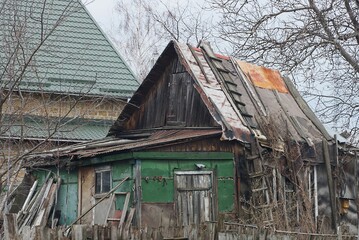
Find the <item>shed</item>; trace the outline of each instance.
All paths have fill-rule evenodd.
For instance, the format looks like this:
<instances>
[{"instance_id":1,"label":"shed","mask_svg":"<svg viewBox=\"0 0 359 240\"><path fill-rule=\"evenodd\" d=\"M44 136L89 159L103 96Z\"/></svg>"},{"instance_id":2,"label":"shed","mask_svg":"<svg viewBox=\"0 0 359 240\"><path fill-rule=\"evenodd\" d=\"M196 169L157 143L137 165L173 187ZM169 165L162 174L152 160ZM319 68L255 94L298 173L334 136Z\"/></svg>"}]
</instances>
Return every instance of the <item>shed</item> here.
<instances>
[{"instance_id":1,"label":"shed","mask_svg":"<svg viewBox=\"0 0 359 240\"><path fill-rule=\"evenodd\" d=\"M171 40L155 65L119 116L105 139L77 144L29 156L26 160L27 170L43 183L49 170L62 178L56 208L60 224L80 223L89 224L104 224L126 214L126 207L133 207L135 215L134 224L140 227L151 227L199 225L205 222L232 222L286 230L294 230L306 232L333 232L342 224L349 232L356 232L357 220L356 190L357 176L356 160L351 153L331 137L300 95L290 80L274 70L240 61L234 58L215 54L208 43L203 42L197 48ZM111 195L96 206L99 200L124 179L127 180Z\"/></svg>"}]
</instances>

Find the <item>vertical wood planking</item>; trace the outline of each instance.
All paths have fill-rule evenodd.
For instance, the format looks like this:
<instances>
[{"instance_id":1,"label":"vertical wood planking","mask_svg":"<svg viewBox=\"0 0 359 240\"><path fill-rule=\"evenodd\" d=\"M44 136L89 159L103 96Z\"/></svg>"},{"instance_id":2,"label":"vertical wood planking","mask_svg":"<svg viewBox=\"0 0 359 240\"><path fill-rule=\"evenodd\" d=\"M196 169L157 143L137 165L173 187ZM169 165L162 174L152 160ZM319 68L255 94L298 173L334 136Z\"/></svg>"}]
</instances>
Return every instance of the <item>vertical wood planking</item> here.
<instances>
[{"instance_id":1,"label":"vertical wood planking","mask_svg":"<svg viewBox=\"0 0 359 240\"><path fill-rule=\"evenodd\" d=\"M136 207L136 222L138 227L140 228L141 226L141 202L142 198L141 183L141 160L136 160L135 169L135 189Z\"/></svg>"},{"instance_id":2,"label":"vertical wood planking","mask_svg":"<svg viewBox=\"0 0 359 240\"><path fill-rule=\"evenodd\" d=\"M213 190L212 177L212 173L192 172L194 173L183 174L177 173L175 174L176 200L176 209L178 217L178 223L183 226L196 225L200 224L206 221L213 221L215 218L215 214L213 210L214 206L213 203L214 201L212 192Z\"/></svg>"}]
</instances>

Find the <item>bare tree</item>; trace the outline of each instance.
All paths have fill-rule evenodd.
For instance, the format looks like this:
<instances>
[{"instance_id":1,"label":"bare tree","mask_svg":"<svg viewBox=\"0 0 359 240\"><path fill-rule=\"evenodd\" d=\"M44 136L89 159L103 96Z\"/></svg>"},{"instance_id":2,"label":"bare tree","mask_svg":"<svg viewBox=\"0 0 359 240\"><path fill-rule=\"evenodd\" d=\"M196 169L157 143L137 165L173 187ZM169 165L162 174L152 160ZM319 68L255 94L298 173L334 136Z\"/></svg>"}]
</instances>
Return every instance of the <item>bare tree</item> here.
<instances>
[{"instance_id":1,"label":"bare tree","mask_svg":"<svg viewBox=\"0 0 359 240\"><path fill-rule=\"evenodd\" d=\"M118 12L120 16L119 33L116 41L123 54L141 80L145 77L148 72L153 65L158 56L158 52L161 52L168 42L173 39L180 41L197 45L201 39L209 41L213 39L215 28L213 27L215 22L212 16L207 11L205 7L198 4L194 4L189 1L174 1L156 0L152 1L140 0L135 0L130 2L121 0L118 5Z\"/></svg>"},{"instance_id":2,"label":"bare tree","mask_svg":"<svg viewBox=\"0 0 359 240\"><path fill-rule=\"evenodd\" d=\"M71 82L76 80L76 74L70 78L70 83L63 84L60 79L50 79L60 92L52 92L47 87L49 79L48 72L59 70L51 64L60 64L67 61L74 61L64 48L59 52L58 39L70 34L65 31L71 22L65 26L64 22L71 16L77 14L82 7L78 0L32 0L20 1L0 0L0 104L0 179L1 193L5 191L6 195L0 202L0 213L6 213L8 210L6 206L16 183L16 177L22 166L22 158L29 153L54 146L53 144L60 144L56 139L71 133L84 123L68 124L76 121L80 118L85 118L98 107L103 106L103 101L113 101L109 99L105 100L101 97L93 97L88 95L97 79L82 80L82 86ZM77 56L76 61L81 65L83 60ZM55 63L48 59L56 59ZM80 71L76 68L73 72Z\"/></svg>"},{"instance_id":3,"label":"bare tree","mask_svg":"<svg viewBox=\"0 0 359 240\"><path fill-rule=\"evenodd\" d=\"M216 10L221 12L222 16L220 26L221 38L233 46L234 55L241 59L276 68L289 75L296 81L323 121L341 130L349 129L352 137L358 136L359 106L358 88L359 60L359 1L341 0L328 0L324 1L312 0L301 0L273 1L251 0L242 1L234 0L213 0L212 5Z\"/></svg>"}]
</instances>

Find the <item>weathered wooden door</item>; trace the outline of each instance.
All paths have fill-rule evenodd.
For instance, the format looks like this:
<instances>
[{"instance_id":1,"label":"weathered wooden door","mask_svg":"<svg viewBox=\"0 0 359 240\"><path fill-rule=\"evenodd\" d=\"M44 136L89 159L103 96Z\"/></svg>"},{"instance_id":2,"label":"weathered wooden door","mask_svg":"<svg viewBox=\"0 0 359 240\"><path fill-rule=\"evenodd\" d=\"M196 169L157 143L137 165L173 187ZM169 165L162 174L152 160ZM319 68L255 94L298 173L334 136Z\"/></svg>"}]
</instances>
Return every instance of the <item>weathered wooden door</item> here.
<instances>
[{"instance_id":1,"label":"weathered wooden door","mask_svg":"<svg viewBox=\"0 0 359 240\"><path fill-rule=\"evenodd\" d=\"M213 172L209 171L183 171L179 172L175 172L175 177L174 181L176 198L176 208L178 219L178 224L183 226L202 223L206 221L215 221L216 205L213 181Z\"/></svg>"}]
</instances>

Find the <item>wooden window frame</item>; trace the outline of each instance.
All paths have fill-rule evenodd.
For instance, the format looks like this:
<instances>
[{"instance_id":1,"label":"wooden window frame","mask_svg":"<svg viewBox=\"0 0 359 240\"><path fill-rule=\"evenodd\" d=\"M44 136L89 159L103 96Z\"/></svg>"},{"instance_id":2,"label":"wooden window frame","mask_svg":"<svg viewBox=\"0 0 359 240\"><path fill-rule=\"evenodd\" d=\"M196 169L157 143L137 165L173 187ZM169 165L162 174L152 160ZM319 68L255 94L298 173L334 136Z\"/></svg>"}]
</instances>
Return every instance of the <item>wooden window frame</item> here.
<instances>
[{"instance_id":1,"label":"wooden window frame","mask_svg":"<svg viewBox=\"0 0 359 240\"><path fill-rule=\"evenodd\" d=\"M112 170L110 166L105 166L101 167L95 168L95 177L94 175L95 181L95 198L97 198L101 197L109 192L112 188ZM103 190L104 186L103 181L103 177L102 173L104 173L105 172L109 172L109 187L108 191L105 191ZM100 191L97 191L97 178L98 174L101 174L101 180L100 187Z\"/></svg>"}]
</instances>

